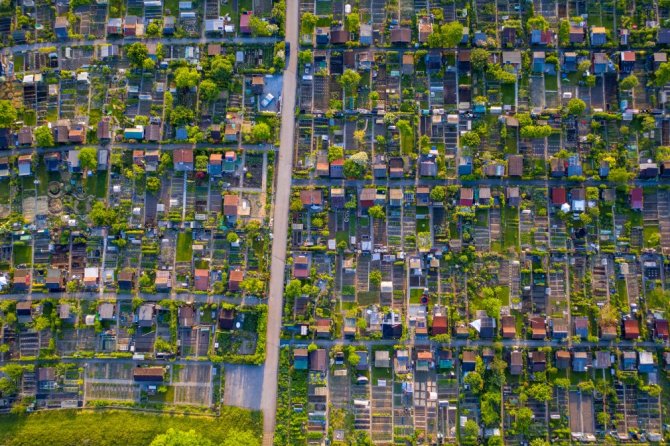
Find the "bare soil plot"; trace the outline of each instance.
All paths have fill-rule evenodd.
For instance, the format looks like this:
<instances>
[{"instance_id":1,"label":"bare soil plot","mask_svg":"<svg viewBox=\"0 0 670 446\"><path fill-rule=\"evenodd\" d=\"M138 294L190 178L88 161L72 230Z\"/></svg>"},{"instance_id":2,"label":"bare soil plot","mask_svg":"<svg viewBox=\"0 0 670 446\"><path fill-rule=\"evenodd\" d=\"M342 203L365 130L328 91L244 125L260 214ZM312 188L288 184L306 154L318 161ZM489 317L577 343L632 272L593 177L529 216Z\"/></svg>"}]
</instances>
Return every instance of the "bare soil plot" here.
<instances>
[{"instance_id":1,"label":"bare soil plot","mask_svg":"<svg viewBox=\"0 0 670 446\"><path fill-rule=\"evenodd\" d=\"M172 383L174 387L174 404L181 404L208 406L212 404L212 368L210 364L187 364L175 366L173 372Z\"/></svg>"},{"instance_id":2,"label":"bare soil plot","mask_svg":"<svg viewBox=\"0 0 670 446\"><path fill-rule=\"evenodd\" d=\"M230 364L225 366L226 377L225 381L224 404L256 410L260 409L262 387L257 384L263 381L263 367L244 365L236 365Z\"/></svg>"},{"instance_id":3,"label":"bare soil plot","mask_svg":"<svg viewBox=\"0 0 670 446\"><path fill-rule=\"evenodd\" d=\"M570 391L569 396L570 429L573 435L591 435L595 434L595 421L593 409L593 396L584 394L578 391Z\"/></svg>"}]
</instances>

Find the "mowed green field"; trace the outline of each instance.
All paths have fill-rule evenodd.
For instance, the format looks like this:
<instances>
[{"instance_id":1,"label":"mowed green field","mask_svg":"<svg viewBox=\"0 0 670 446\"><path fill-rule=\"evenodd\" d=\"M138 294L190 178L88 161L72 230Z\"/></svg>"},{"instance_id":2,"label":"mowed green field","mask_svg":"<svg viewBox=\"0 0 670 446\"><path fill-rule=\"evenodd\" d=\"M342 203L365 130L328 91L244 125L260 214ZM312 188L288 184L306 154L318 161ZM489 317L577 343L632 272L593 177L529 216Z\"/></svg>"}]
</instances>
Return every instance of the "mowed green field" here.
<instances>
[{"instance_id":1,"label":"mowed green field","mask_svg":"<svg viewBox=\"0 0 670 446\"><path fill-rule=\"evenodd\" d=\"M251 430L261 442L262 430L262 413L237 408L223 407L219 418L157 415L127 411L103 410L81 412L68 410L38 412L28 415L18 416L12 415L0 416L0 444L7 446L31 446L38 445L65 446L78 446L85 445L108 446L118 445L129 446L148 446L155 437L171 428L184 431L193 430L216 444L222 443L232 431Z\"/></svg>"}]
</instances>

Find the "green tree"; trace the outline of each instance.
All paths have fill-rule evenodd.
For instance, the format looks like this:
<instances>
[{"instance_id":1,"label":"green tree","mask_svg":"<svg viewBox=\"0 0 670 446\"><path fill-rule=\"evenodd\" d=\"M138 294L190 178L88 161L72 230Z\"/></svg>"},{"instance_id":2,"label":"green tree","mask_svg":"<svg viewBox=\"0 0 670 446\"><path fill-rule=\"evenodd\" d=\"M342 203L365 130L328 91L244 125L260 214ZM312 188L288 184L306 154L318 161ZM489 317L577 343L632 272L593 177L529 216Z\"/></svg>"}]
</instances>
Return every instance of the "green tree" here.
<instances>
[{"instance_id":1,"label":"green tree","mask_svg":"<svg viewBox=\"0 0 670 446\"><path fill-rule=\"evenodd\" d=\"M546 383L535 383L528 388L527 394L532 398L538 401L546 402L552 399L553 395L553 389L551 385Z\"/></svg>"},{"instance_id":2,"label":"green tree","mask_svg":"<svg viewBox=\"0 0 670 446\"><path fill-rule=\"evenodd\" d=\"M486 69L490 56L490 54L488 50L481 48L476 48L471 51L470 60L472 67L475 71L482 71Z\"/></svg>"},{"instance_id":3,"label":"green tree","mask_svg":"<svg viewBox=\"0 0 670 446\"><path fill-rule=\"evenodd\" d=\"M625 184L633 178L634 174L630 172L624 167L615 167L610 170L608 177L609 180L613 182L621 185Z\"/></svg>"},{"instance_id":4,"label":"green tree","mask_svg":"<svg viewBox=\"0 0 670 446\"><path fill-rule=\"evenodd\" d=\"M541 15L537 15L528 19L527 24L530 30L531 29L545 31L549 28L549 24L547 20L542 16Z\"/></svg>"},{"instance_id":5,"label":"green tree","mask_svg":"<svg viewBox=\"0 0 670 446\"><path fill-rule=\"evenodd\" d=\"M433 188L430 193L430 198L432 202L443 202L446 198L446 189L444 186L438 185L434 187Z\"/></svg>"},{"instance_id":6,"label":"green tree","mask_svg":"<svg viewBox=\"0 0 670 446\"><path fill-rule=\"evenodd\" d=\"M141 42L136 42L127 47L126 52L126 56L132 66L137 68L142 67L145 59L148 58L148 50L145 44Z\"/></svg>"},{"instance_id":7,"label":"green tree","mask_svg":"<svg viewBox=\"0 0 670 446\"><path fill-rule=\"evenodd\" d=\"M649 132L653 131L656 127L656 122L655 118L649 115L643 115L641 125L643 133L644 132Z\"/></svg>"},{"instance_id":8,"label":"green tree","mask_svg":"<svg viewBox=\"0 0 670 446\"><path fill-rule=\"evenodd\" d=\"M470 371L465 377L463 381L466 384L470 386L471 391L475 394L479 394L482 390L484 386L484 381L482 377L479 373L475 371Z\"/></svg>"},{"instance_id":9,"label":"green tree","mask_svg":"<svg viewBox=\"0 0 670 446\"><path fill-rule=\"evenodd\" d=\"M655 81L656 86L661 87L668 83L670 80L670 62L666 62L659 65L659 68L655 72L655 78L654 83Z\"/></svg>"},{"instance_id":10,"label":"green tree","mask_svg":"<svg viewBox=\"0 0 670 446\"><path fill-rule=\"evenodd\" d=\"M383 207L379 205L376 205L369 208L368 213L373 218L382 220L385 219L385 211Z\"/></svg>"},{"instance_id":11,"label":"green tree","mask_svg":"<svg viewBox=\"0 0 670 446\"><path fill-rule=\"evenodd\" d=\"M504 442L501 436L497 435L495 435L488 438L487 442L487 446L504 446Z\"/></svg>"},{"instance_id":12,"label":"green tree","mask_svg":"<svg viewBox=\"0 0 670 446\"><path fill-rule=\"evenodd\" d=\"M525 127L522 127L520 133L521 137L534 139L547 137L551 135L553 130L552 130L551 126L547 125L530 125Z\"/></svg>"},{"instance_id":13,"label":"green tree","mask_svg":"<svg viewBox=\"0 0 670 446\"><path fill-rule=\"evenodd\" d=\"M344 89L346 94L351 95L355 95L357 91L361 78L359 73L351 69L347 69L340 77L338 81Z\"/></svg>"},{"instance_id":14,"label":"green tree","mask_svg":"<svg viewBox=\"0 0 670 446\"><path fill-rule=\"evenodd\" d=\"M532 421L533 417L533 413L530 408L526 407L522 407L515 410L513 414L515 416L514 427L519 434L526 435L528 434Z\"/></svg>"},{"instance_id":15,"label":"green tree","mask_svg":"<svg viewBox=\"0 0 670 446\"><path fill-rule=\"evenodd\" d=\"M142 69L146 71L151 71L155 69L155 62L151 58L147 58L143 60L142 65Z\"/></svg>"},{"instance_id":16,"label":"green tree","mask_svg":"<svg viewBox=\"0 0 670 446\"><path fill-rule=\"evenodd\" d=\"M284 294L286 298L294 300L302 295L302 285L300 279L293 279L286 285Z\"/></svg>"},{"instance_id":17,"label":"green tree","mask_svg":"<svg viewBox=\"0 0 670 446\"><path fill-rule=\"evenodd\" d=\"M154 20L153 20L147 25L146 32L149 37L159 37L161 33L161 26L160 21Z\"/></svg>"},{"instance_id":18,"label":"green tree","mask_svg":"<svg viewBox=\"0 0 670 446\"><path fill-rule=\"evenodd\" d=\"M463 434L466 439L470 441L476 440L479 436L480 429L476 421L472 420L473 419L468 419L465 424L463 430Z\"/></svg>"},{"instance_id":19,"label":"green tree","mask_svg":"<svg viewBox=\"0 0 670 446\"><path fill-rule=\"evenodd\" d=\"M298 54L298 60L301 65L304 65L312 62L313 52L309 49L305 49L307 50L300 51Z\"/></svg>"},{"instance_id":20,"label":"green tree","mask_svg":"<svg viewBox=\"0 0 670 446\"><path fill-rule=\"evenodd\" d=\"M97 168L98 159L97 161L97 149L92 147L86 147L81 149L79 153L78 158L80 165L81 169L85 172L90 171L95 171Z\"/></svg>"},{"instance_id":21,"label":"green tree","mask_svg":"<svg viewBox=\"0 0 670 446\"><path fill-rule=\"evenodd\" d=\"M619 82L619 86L621 90L627 91L631 90L639 85L639 81L637 77L633 74L630 74L630 75L626 77Z\"/></svg>"},{"instance_id":22,"label":"green tree","mask_svg":"<svg viewBox=\"0 0 670 446\"><path fill-rule=\"evenodd\" d=\"M249 294L253 295L258 296L263 294L265 289L265 282L257 278L251 277L247 277L239 285L242 290Z\"/></svg>"},{"instance_id":23,"label":"green tree","mask_svg":"<svg viewBox=\"0 0 670 446\"><path fill-rule=\"evenodd\" d=\"M182 89L186 89L195 87L199 83L200 79L200 74L195 68L183 66L176 69L174 76L176 87Z\"/></svg>"},{"instance_id":24,"label":"green tree","mask_svg":"<svg viewBox=\"0 0 670 446\"><path fill-rule=\"evenodd\" d=\"M501 396L499 392L490 391L481 396L481 418L483 423L487 426L493 426L498 424L500 420L500 410Z\"/></svg>"},{"instance_id":25,"label":"green tree","mask_svg":"<svg viewBox=\"0 0 670 446\"><path fill-rule=\"evenodd\" d=\"M36 128L34 132L36 144L39 147L53 147L55 144L53 134L50 128L46 126L41 126Z\"/></svg>"},{"instance_id":26,"label":"green tree","mask_svg":"<svg viewBox=\"0 0 670 446\"><path fill-rule=\"evenodd\" d=\"M170 116L171 121L173 125L178 126L185 125L191 123L194 119L194 111L190 108L185 107L180 105L176 107L171 111Z\"/></svg>"},{"instance_id":27,"label":"green tree","mask_svg":"<svg viewBox=\"0 0 670 446\"><path fill-rule=\"evenodd\" d=\"M115 222L116 214L115 210L111 208L107 208L103 202L96 201L88 215L91 221L97 226L111 226Z\"/></svg>"},{"instance_id":28,"label":"green tree","mask_svg":"<svg viewBox=\"0 0 670 446\"><path fill-rule=\"evenodd\" d=\"M0 100L0 128L8 128L13 125L17 118L17 110L12 103L8 100Z\"/></svg>"},{"instance_id":29,"label":"green tree","mask_svg":"<svg viewBox=\"0 0 670 446\"><path fill-rule=\"evenodd\" d=\"M370 283L371 283L376 286L379 286L382 280L382 274L380 270L374 270L370 272L369 277Z\"/></svg>"},{"instance_id":30,"label":"green tree","mask_svg":"<svg viewBox=\"0 0 670 446\"><path fill-rule=\"evenodd\" d=\"M206 172L208 168L208 156L206 155L197 155L195 158L195 170L201 172Z\"/></svg>"},{"instance_id":31,"label":"green tree","mask_svg":"<svg viewBox=\"0 0 670 446\"><path fill-rule=\"evenodd\" d=\"M314 30L319 19L311 12L306 12L301 15L300 19L301 23L301 30L302 34L311 34Z\"/></svg>"},{"instance_id":32,"label":"green tree","mask_svg":"<svg viewBox=\"0 0 670 446\"><path fill-rule=\"evenodd\" d=\"M358 12L356 11L346 15L345 20L345 29L350 32L358 32L360 25L360 17Z\"/></svg>"},{"instance_id":33,"label":"green tree","mask_svg":"<svg viewBox=\"0 0 670 446\"><path fill-rule=\"evenodd\" d=\"M226 239L229 244L234 244L238 242L239 240L239 236L234 232L232 231L227 234Z\"/></svg>"},{"instance_id":34,"label":"green tree","mask_svg":"<svg viewBox=\"0 0 670 446\"><path fill-rule=\"evenodd\" d=\"M433 32L428 37L427 43L432 48L438 48L442 47L449 48L453 48L457 46L462 39L463 35L463 26L460 22L454 21L439 26L435 25Z\"/></svg>"},{"instance_id":35,"label":"green tree","mask_svg":"<svg viewBox=\"0 0 670 446\"><path fill-rule=\"evenodd\" d=\"M549 446L549 443L545 440L541 438L536 438L532 440L531 440L529 444L531 446Z\"/></svg>"},{"instance_id":36,"label":"green tree","mask_svg":"<svg viewBox=\"0 0 670 446\"><path fill-rule=\"evenodd\" d=\"M242 431L232 430L227 436L221 446L260 446L261 442L252 432L248 431Z\"/></svg>"},{"instance_id":37,"label":"green tree","mask_svg":"<svg viewBox=\"0 0 670 446\"><path fill-rule=\"evenodd\" d=\"M155 437L149 446L214 446L212 442L199 434L195 430L185 431L176 430L171 427L165 434L161 434Z\"/></svg>"},{"instance_id":38,"label":"green tree","mask_svg":"<svg viewBox=\"0 0 670 446\"><path fill-rule=\"evenodd\" d=\"M260 123L255 124L251 130L251 134L252 138L255 142L266 142L270 140L272 136L272 132L270 127L267 123L263 122L258 122Z\"/></svg>"},{"instance_id":39,"label":"green tree","mask_svg":"<svg viewBox=\"0 0 670 446\"><path fill-rule=\"evenodd\" d=\"M481 309L485 311L489 317L498 318L500 317L501 301L497 297L493 296L488 298L482 299L481 304Z\"/></svg>"},{"instance_id":40,"label":"green tree","mask_svg":"<svg viewBox=\"0 0 670 446\"><path fill-rule=\"evenodd\" d=\"M328 149L328 161L331 162L335 160L341 159L344 158L344 151L342 147L341 146L331 145Z\"/></svg>"},{"instance_id":41,"label":"green tree","mask_svg":"<svg viewBox=\"0 0 670 446\"><path fill-rule=\"evenodd\" d=\"M475 148L480 146L481 140L479 134L473 131L469 131L464 134L460 139L462 146L470 148Z\"/></svg>"},{"instance_id":42,"label":"green tree","mask_svg":"<svg viewBox=\"0 0 670 446\"><path fill-rule=\"evenodd\" d=\"M573 98L568 102L567 106L567 110L568 114L578 116L582 115L586 109L586 103L582 100L578 98Z\"/></svg>"},{"instance_id":43,"label":"green tree","mask_svg":"<svg viewBox=\"0 0 670 446\"><path fill-rule=\"evenodd\" d=\"M230 57L226 56L218 55L211 60L210 65L210 69L209 73L212 79L221 87L226 85L230 79L233 73L233 63Z\"/></svg>"},{"instance_id":44,"label":"green tree","mask_svg":"<svg viewBox=\"0 0 670 446\"><path fill-rule=\"evenodd\" d=\"M249 21L249 25L251 30L251 34L256 37L267 37L272 35L272 29L268 23L257 16L252 14Z\"/></svg>"},{"instance_id":45,"label":"green tree","mask_svg":"<svg viewBox=\"0 0 670 446\"><path fill-rule=\"evenodd\" d=\"M206 102L210 102L218 98L220 92L219 88L215 82L209 79L205 79L200 83L199 87L199 91L201 99Z\"/></svg>"},{"instance_id":46,"label":"green tree","mask_svg":"<svg viewBox=\"0 0 670 446\"><path fill-rule=\"evenodd\" d=\"M343 172L345 177L354 179L355 178L360 178L364 175L366 168L355 162L351 159L344 160L343 168Z\"/></svg>"},{"instance_id":47,"label":"green tree","mask_svg":"<svg viewBox=\"0 0 670 446\"><path fill-rule=\"evenodd\" d=\"M586 71L590 70L591 66L591 61L588 59L584 60L583 60L578 64L577 69L577 71L583 75Z\"/></svg>"}]
</instances>

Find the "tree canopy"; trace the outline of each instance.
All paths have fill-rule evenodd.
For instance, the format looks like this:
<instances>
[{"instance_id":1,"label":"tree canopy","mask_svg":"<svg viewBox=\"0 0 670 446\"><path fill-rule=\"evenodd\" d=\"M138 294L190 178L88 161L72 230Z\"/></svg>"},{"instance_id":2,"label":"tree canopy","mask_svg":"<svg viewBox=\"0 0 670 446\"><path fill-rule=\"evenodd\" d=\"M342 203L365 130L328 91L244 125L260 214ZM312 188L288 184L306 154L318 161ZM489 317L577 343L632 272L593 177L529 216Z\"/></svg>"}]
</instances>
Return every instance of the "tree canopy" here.
<instances>
[{"instance_id":1,"label":"tree canopy","mask_svg":"<svg viewBox=\"0 0 670 446\"><path fill-rule=\"evenodd\" d=\"M456 47L463 37L463 26L460 22L454 21L439 26L435 25L433 32L428 37L427 43L430 48L438 48L442 47L447 48L452 48Z\"/></svg>"},{"instance_id":2,"label":"tree canopy","mask_svg":"<svg viewBox=\"0 0 670 446\"><path fill-rule=\"evenodd\" d=\"M35 129L34 134L37 147L54 147L55 143L52 131L48 126L40 126Z\"/></svg>"},{"instance_id":3,"label":"tree canopy","mask_svg":"<svg viewBox=\"0 0 670 446\"><path fill-rule=\"evenodd\" d=\"M177 430L170 428L166 433L156 436L149 446L215 446L210 440L203 437L194 430L184 431Z\"/></svg>"},{"instance_id":4,"label":"tree canopy","mask_svg":"<svg viewBox=\"0 0 670 446\"><path fill-rule=\"evenodd\" d=\"M270 127L266 122L260 122L255 124L251 130L251 136L255 142L266 142L270 140L272 136L272 131Z\"/></svg>"},{"instance_id":5,"label":"tree canopy","mask_svg":"<svg viewBox=\"0 0 670 446\"><path fill-rule=\"evenodd\" d=\"M8 128L13 125L17 118L17 111L13 104L8 100L0 100L0 128Z\"/></svg>"},{"instance_id":6,"label":"tree canopy","mask_svg":"<svg viewBox=\"0 0 670 446\"><path fill-rule=\"evenodd\" d=\"M361 75L357 72L351 69L347 69L340 77L338 81L348 95L351 95L356 93L361 80Z\"/></svg>"},{"instance_id":7,"label":"tree canopy","mask_svg":"<svg viewBox=\"0 0 670 446\"><path fill-rule=\"evenodd\" d=\"M660 64L658 69L655 72L655 82L656 86L660 87L666 85L670 80L670 62L666 62Z\"/></svg>"},{"instance_id":8,"label":"tree canopy","mask_svg":"<svg viewBox=\"0 0 670 446\"><path fill-rule=\"evenodd\" d=\"M210 65L210 69L209 73L212 79L220 86L226 85L233 73L233 63L230 57L218 55L211 60Z\"/></svg>"},{"instance_id":9,"label":"tree canopy","mask_svg":"<svg viewBox=\"0 0 670 446\"><path fill-rule=\"evenodd\" d=\"M473 69L477 71L482 71L487 67L490 55L489 51L485 49L481 48L474 48L470 54L470 61Z\"/></svg>"},{"instance_id":10,"label":"tree canopy","mask_svg":"<svg viewBox=\"0 0 670 446\"><path fill-rule=\"evenodd\" d=\"M568 114L578 116L582 115L586 109L586 103L582 100L578 98L571 98L567 105L567 110Z\"/></svg>"},{"instance_id":11,"label":"tree canopy","mask_svg":"<svg viewBox=\"0 0 670 446\"><path fill-rule=\"evenodd\" d=\"M215 82L209 79L205 79L200 83L199 88L200 96L202 100L206 102L210 102L214 100L219 96L220 92L219 88Z\"/></svg>"},{"instance_id":12,"label":"tree canopy","mask_svg":"<svg viewBox=\"0 0 670 446\"><path fill-rule=\"evenodd\" d=\"M300 16L301 32L304 34L311 34L314 30L318 21L318 19L313 13L309 12L305 12Z\"/></svg>"},{"instance_id":13,"label":"tree canopy","mask_svg":"<svg viewBox=\"0 0 670 446\"><path fill-rule=\"evenodd\" d=\"M631 90L639 85L639 79L634 74L630 74L630 75L620 81L619 86L622 90L627 91Z\"/></svg>"},{"instance_id":14,"label":"tree canopy","mask_svg":"<svg viewBox=\"0 0 670 446\"><path fill-rule=\"evenodd\" d=\"M463 147L476 148L481 144L481 140L479 134L473 131L469 131L463 135L460 140Z\"/></svg>"},{"instance_id":15,"label":"tree canopy","mask_svg":"<svg viewBox=\"0 0 670 446\"><path fill-rule=\"evenodd\" d=\"M175 72L175 83L178 88L183 88L183 89L195 87L199 83L200 79L200 73L194 68L185 66L183 67L179 67Z\"/></svg>"},{"instance_id":16,"label":"tree canopy","mask_svg":"<svg viewBox=\"0 0 670 446\"><path fill-rule=\"evenodd\" d=\"M379 205L376 205L369 208L368 212L370 216L376 219L384 219L385 217L385 211L383 207Z\"/></svg>"},{"instance_id":17,"label":"tree canopy","mask_svg":"<svg viewBox=\"0 0 670 446\"><path fill-rule=\"evenodd\" d=\"M138 68L143 66L144 60L148 58L148 50L145 44L141 42L136 42L127 47L125 52L126 56L130 62L131 66Z\"/></svg>"},{"instance_id":18,"label":"tree canopy","mask_svg":"<svg viewBox=\"0 0 670 446\"><path fill-rule=\"evenodd\" d=\"M80 150L78 157L81 169L88 171L93 171L97 169L97 149L90 147L86 147Z\"/></svg>"},{"instance_id":19,"label":"tree canopy","mask_svg":"<svg viewBox=\"0 0 670 446\"><path fill-rule=\"evenodd\" d=\"M360 25L360 17L358 12L356 11L346 15L345 20L345 29L350 32L358 32Z\"/></svg>"}]
</instances>

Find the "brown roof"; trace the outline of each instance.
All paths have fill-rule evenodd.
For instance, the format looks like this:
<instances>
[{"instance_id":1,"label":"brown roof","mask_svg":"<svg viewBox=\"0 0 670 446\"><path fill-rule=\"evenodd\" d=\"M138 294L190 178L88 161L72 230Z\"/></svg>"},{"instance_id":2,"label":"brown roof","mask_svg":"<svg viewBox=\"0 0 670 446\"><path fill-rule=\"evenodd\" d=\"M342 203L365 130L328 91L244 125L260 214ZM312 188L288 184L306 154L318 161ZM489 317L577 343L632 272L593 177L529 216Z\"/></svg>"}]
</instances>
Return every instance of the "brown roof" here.
<instances>
[{"instance_id":1,"label":"brown roof","mask_svg":"<svg viewBox=\"0 0 670 446\"><path fill-rule=\"evenodd\" d=\"M392 43L407 43L411 42L411 29L402 27L404 28L398 28L392 29L390 35L390 39Z\"/></svg>"},{"instance_id":2,"label":"brown roof","mask_svg":"<svg viewBox=\"0 0 670 446\"><path fill-rule=\"evenodd\" d=\"M331 43L336 44L341 44L345 43L349 40L350 36L349 32L343 29L338 29L340 30L335 30L331 31L331 35L330 37Z\"/></svg>"},{"instance_id":3,"label":"brown roof","mask_svg":"<svg viewBox=\"0 0 670 446\"><path fill-rule=\"evenodd\" d=\"M174 151L174 163L193 163L193 150L189 149L178 149Z\"/></svg>"},{"instance_id":4,"label":"brown roof","mask_svg":"<svg viewBox=\"0 0 670 446\"><path fill-rule=\"evenodd\" d=\"M508 172L510 176L522 176L523 172L523 155L511 155L508 159Z\"/></svg>"},{"instance_id":5,"label":"brown roof","mask_svg":"<svg viewBox=\"0 0 670 446\"><path fill-rule=\"evenodd\" d=\"M207 47L208 56L213 56L222 54L221 53L221 48L222 48L220 44L216 44L210 43Z\"/></svg>"},{"instance_id":6,"label":"brown roof","mask_svg":"<svg viewBox=\"0 0 670 446\"><path fill-rule=\"evenodd\" d=\"M633 339L638 338L640 334L638 322L636 319L629 319L624 321L624 333L626 339Z\"/></svg>"},{"instance_id":7,"label":"brown roof","mask_svg":"<svg viewBox=\"0 0 670 446\"><path fill-rule=\"evenodd\" d=\"M135 380L140 381L162 381L163 379L164 371L163 367L137 367L133 369L133 376Z\"/></svg>"},{"instance_id":8,"label":"brown roof","mask_svg":"<svg viewBox=\"0 0 670 446\"><path fill-rule=\"evenodd\" d=\"M501 321L503 337L506 338L512 338L516 336L516 322L514 316L502 316Z\"/></svg>"},{"instance_id":9,"label":"brown roof","mask_svg":"<svg viewBox=\"0 0 670 446\"><path fill-rule=\"evenodd\" d=\"M229 195L224 196L223 204L224 206L224 215L229 216L236 216L238 212L237 208L238 208L240 200L239 196L235 195Z\"/></svg>"},{"instance_id":10,"label":"brown roof","mask_svg":"<svg viewBox=\"0 0 670 446\"><path fill-rule=\"evenodd\" d=\"M244 271L236 269L236 270L231 271L229 275L229 281L238 283L244 280Z\"/></svg>"},{"instance_id":11,"label":"brown roof","mask_svg":"<svg viewBox=\"0 0 670 446\"><path fill-rule=\"evenodd\" d=\"M300 198L303 205L304 206L318 205L322 205L323 201L322 192L321 190L300 190Z\"/></svg>"}]
</instances>

